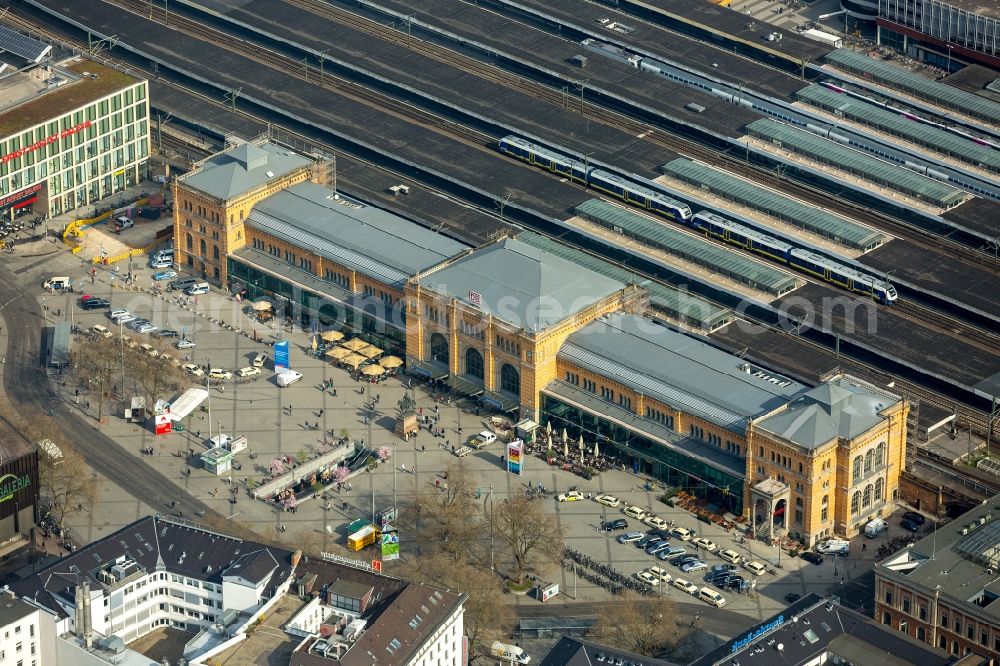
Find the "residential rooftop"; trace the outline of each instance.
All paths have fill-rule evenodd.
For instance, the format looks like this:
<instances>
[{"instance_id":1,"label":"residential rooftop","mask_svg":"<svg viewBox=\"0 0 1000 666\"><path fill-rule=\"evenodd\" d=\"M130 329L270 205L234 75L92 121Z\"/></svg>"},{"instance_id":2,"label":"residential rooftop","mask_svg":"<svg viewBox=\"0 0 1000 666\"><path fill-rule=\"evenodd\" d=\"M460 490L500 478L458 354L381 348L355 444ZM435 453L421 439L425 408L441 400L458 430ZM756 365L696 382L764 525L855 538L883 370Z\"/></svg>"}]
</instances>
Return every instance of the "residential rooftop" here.
<instances>
[{"instance_id":1,"label":"residential rooftop","mask_svg":"<svg viewBox=\"0 0 1000 666\"><path fill-rule=\"evenodd\" d=\"M946 666L957 662L959 657L946 654L900 632L879 624L867 616L842 606L836 598L826 599L811 593L749 631L739 634L715 650L694 661L690 666L801 666L820 663L844 663L887 666Z\"/></svg>"},{"instance_id":2,"label":"residential rooftop","mask_svg":"<svg viewBox=\"0 0 1000 666\"><path fill-rule=\"evenodd\" d=\"M310 182L303 182L278 192L256 205L248 217L248 225L387 284L401 288L408 279L469 249L466 245L382 209L346 199L329 188Z\"/></svg>"},{"instance_id":3,"label":"residential rooftop","mask_svg":"<svg viewBox=\"0 0 1000 666\"><path fill-rule=\"evenodd\" d=\"M607 315L569 336L558 353L559 358L607 377L641 393L647 397L700 417L738 434L744 434L748 420L776 409L807 389L801 383L749 363L693 337L672 330L643 317L618 313Z\"/></svg>"},{"instance_id":4,"label":"residential rooftop","mask_svg":"<svg viewBox=\"0 0 1000 666\"><path fill-rule=\"evenodd\" d=\"M253 191L273 180L279 179L296 170L311 164L312 160L289 149L266 142L247 142L229 147L205 160L200 167L179 177L178 181L188 187L221 201L230 201Z\"/></svg>"},{"instance_id":5,"label":"residential rooftop","mask_svg":"<svg viewBox=\"0 0 1000 666\"><path fill-rule=\"evenodd\" d=\"M99 63L77 56L52 67L50 72L45 66L38 66L0 78L0 139L28 129L132 86L143 80ZM9 59L8 54L4 54L3 60Z\"/></svg>"},{"instance_id":6,"label":"residential rooftop","mask_svg":"<svg viewBox=\"0 0 1000 666\"><path fill-rule=\"evenodd\" d=\"M513 238L503 238L417 280L422 287L477 308L510 325L539 333L625 288L623 283Z\"/></svg>"},{"instance_id":7,"label":"residential rooftop","mask_svg":"<svg viewBox=\"0 0 1000 666\"><path fill-rule=\"evenodd\" d=\"M37 608L18 598L10 592L6 592L0 595L0 627L16 623L37 611Z\"/></svg>"},{"instance_id":8,"label":"residential rooftop","mask_svg":"<svg viewBox=\"0 0 1000 666\"><path fill-rule=\"evenodd\" d=\"M905 577L905 584L924 588L930 595L940 588L941 595L970 605L970 611L1000 619L1000 577L996 573L1000 568L1000 495L983 503L948 523L909 547L877 563L875 571L876 576Z\"/></svg>"},{"instance_id":9,"label":"residential rooftop","mask_svg":"<svg viewBox=\"0 0 1000 666\"><path fill-rule=\"evenodd\" d=\"M815 449L838 438L847 440L852 439L873 428L884 420L883 412L901 401L900 397L857 379L846 376L840 376L810 390L789 403L785 408L755 423L755 430L771 433L808 449Z\"/></svg>"},{"instance_id":10,"label":"residential rooftop","mask_svg":"<svg viewBox=\"0 0 1000 666\"><path fill-rule=\"evenodd\" d=\"M618 664L625 666L672 666L674 662L644 656L579 638L568 636L562 636L539 661L539 666L597 666L604 664L611 666Z\"/></svg>"}]
</instances>

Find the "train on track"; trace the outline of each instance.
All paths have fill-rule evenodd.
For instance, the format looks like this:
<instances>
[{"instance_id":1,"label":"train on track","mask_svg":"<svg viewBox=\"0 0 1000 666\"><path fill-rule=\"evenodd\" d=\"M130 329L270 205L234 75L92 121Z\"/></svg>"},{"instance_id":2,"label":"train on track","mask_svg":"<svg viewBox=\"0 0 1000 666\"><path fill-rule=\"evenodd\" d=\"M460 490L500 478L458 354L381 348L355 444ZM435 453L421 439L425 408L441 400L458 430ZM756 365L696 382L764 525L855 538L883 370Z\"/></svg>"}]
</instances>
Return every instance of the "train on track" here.
<instances>
[{"instance_id":1,"label":"train on track","mask_svg":"<svg viewBox=\"0 0 1000 666\"><path fill-rule=\"evenodd\" d=\"M501 152L637 206L677 221L701 232L851 291L870 296L888 305L897 299L896 289L885 280L840 263L791 242L773 237L767 231L733 221L713 212L701 211L695 215L689 205L674 198L658 184L633 174L616 174L600 168L591 167L587 159L581 159L514 135L509 135L500 140L498 147Z\"/></svg>"}]
</instances>

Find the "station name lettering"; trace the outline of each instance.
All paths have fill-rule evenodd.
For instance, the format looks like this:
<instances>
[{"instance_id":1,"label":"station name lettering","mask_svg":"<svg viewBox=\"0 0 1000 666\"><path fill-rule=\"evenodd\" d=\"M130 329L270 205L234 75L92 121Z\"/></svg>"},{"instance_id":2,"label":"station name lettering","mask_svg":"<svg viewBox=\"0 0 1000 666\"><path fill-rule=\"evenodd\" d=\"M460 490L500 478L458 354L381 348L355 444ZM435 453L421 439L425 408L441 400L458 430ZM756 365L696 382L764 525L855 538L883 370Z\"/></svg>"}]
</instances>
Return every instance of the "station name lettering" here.
<instances>
[{"instance_id":1,"label":"station name lettering","mask_svg":"<svg viewBox=\"0 0 1000 666\"><path fill-rule=\"evenodd\" d=\"M763 635L777 628L783 624L785 620L784 615L778 615L775 619L768 623L760 626L752 632L748 634L740 640L734 642L731 649L731 654L736 652Z\"/></svg>"},{"instance_id":2,"label":"station name lettering","mask_svg":"<svg viewBox=\"0 0 1000 666\"><path fill-rule=\"evenodd\" d=\"M91 126L92 121L86 121L81 123L39 141L35 143L3 156L0 160L5 163L21 157L25 154L29 153L56 142L57 140L71 136Z\"/></svg>"}]
</instances>

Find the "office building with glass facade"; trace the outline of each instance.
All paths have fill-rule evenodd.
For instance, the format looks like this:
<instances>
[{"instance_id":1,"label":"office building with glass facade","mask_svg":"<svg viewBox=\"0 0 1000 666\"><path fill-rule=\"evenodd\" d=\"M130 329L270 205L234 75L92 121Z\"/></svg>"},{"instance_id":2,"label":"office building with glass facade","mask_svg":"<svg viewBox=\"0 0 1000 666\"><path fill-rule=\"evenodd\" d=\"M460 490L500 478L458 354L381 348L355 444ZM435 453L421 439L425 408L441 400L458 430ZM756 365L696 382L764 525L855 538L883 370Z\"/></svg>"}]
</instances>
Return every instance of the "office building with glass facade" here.
<instances>
[{"instance_id":1,"label":"office building with glass facade","mask_svg":"<svg viewBox=\"0 0 1000 666\"><path fill-rule=\"evenodd\" d=\"M56 64L32 65L0 78L0 220L27 214L54 216L69 211L83 209L140 181L144 175L149 154L148 89L146 81L92 61L77 57Z\"/></svg>"}]
</instances>

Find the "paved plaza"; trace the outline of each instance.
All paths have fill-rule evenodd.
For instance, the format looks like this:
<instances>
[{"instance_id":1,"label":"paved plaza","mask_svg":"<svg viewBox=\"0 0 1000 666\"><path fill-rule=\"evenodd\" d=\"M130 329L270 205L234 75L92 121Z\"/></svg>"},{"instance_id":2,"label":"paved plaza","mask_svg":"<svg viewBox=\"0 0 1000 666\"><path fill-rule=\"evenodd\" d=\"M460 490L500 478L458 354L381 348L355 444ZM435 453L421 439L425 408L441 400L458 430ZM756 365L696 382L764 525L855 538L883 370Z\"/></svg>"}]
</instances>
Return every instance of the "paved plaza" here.
<instances>
[{"instance_id":1,"label":"paved plaza","mask_svg":"<svg viewBox=\"0 0 1000 666\"><path fill-rule=\"evenodd\" d=\"M106 311L84 312L77 306L78 294L47 295L38 286L44 277L56 274L71 275L85 292L111 296L112 308L126 308L160 326L184 332L198 346L187 351L169 350L180 359L236 371L260 351L269 356L260 379L246 383L227 382L211 388L206 408L185 419L186 430L156 437L149 424L125 423L119 403L104 424L93 422L120 445L125 469L148 464L173 481L181 493L191 493L221 515L262 536L344 553L347 523L409 499L418 487L430 492L448 465L457 461L449 446L484 427L471 401L444 404L420 382L405 375L374 385L358 383L344 370L310 354L310 334L298 328L289 332L244 315L245 306L216 291L186 305L178 305L176 292L162 295L111 288L111 272L101 269L90 283L89 266L63 250L53 254L19 258L29 298L44 299L49 321L70 320L84 328L107 322ZM691 513L666 506L644 489L645 479L620 470L604 472L590 482L529 456L522 478L504 473L498 443L463 459L481 489L482 501L498 500L538 481L558 494L574 486L585 492L610 493L749 556L773 566L779 564L778 550L759 543L738 544L733 536L720 527L697 521ZM333 492L329 507L320 498L301 502L293 514L247 496L246 479L266 480L268 463L278 457L311 458L329 449L328 441L345 433L352 439L377 448L386 444L395 448L391 463L353 476L351 491ZM728 595L727 609L760 620L784 607L787 593L828 592L860 599L879 539L863 554L859 542L846 562L827 561L817 566L783 555L776 575L763 574L756 596ZM622 514L589 500L561 503L542 498L556 514L570 546L629 575L660 562L631 545L623 545L596 529L601 520ZM149 512L171 513L172 497L131 498L108 478L95 511L73 516L68 523L80 543L98 539ZM408 443L394 436L395 406L412 380L417 405L429 414L437 407L445 437L433 438L425 431ZM217 478L197 462L207 436L220 433L246 436L250 447L235 457L241 469ZM586 603L611 599L607 591L553 565L542 577L560 584L565 595ZM302 380L284 389L275 385L271 347L264 343L284 336L291 342L291 366L305 375ZM59 409L83 410L96 417L96 403L84 390L78 405L72 381L63 386L59 376L51 376L64 400ZM664 591L688 609L701 603L669 586ZM152 284L150 269L137 269L137 289L148 290ZM366 424L364 404L375 393L380 399L373 417ZM401 533L402 557L420 535ZM538 604L534 599L511 596L511 603ZM231 489L239 489L237 503L230 503ZM630 520L630 529L642 529L638 521ZM689 578L701 586L700 574ZM322 389L329 380L336 390ZM709 565L722 562L708 555ZM153 456L140 453L152 446ZM675 576L681 572L664 565ZM88 344L81 336L75 344Z\"/></svg>"}]
</instances>

